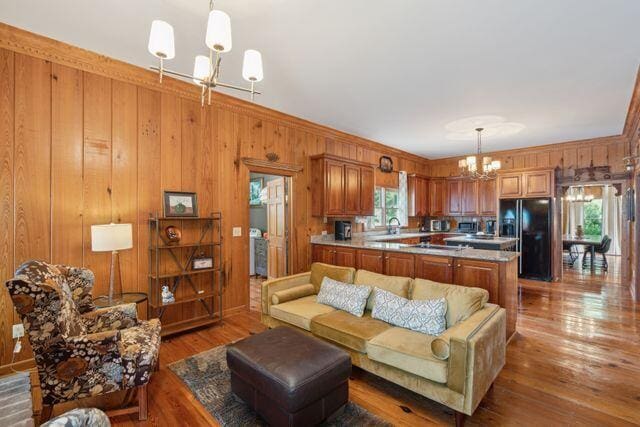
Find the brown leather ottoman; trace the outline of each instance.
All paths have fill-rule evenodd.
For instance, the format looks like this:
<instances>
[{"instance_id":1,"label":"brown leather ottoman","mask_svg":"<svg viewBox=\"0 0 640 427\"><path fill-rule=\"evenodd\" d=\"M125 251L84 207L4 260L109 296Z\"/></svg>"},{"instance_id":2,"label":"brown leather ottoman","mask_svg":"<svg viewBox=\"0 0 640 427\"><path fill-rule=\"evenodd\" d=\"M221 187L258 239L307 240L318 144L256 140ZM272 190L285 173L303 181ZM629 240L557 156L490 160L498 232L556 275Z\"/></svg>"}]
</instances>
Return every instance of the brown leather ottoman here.
<instances>
[{"instance_id":1,"label":"brown leather ottoman","mask_svg":"<svg viewBox=\"0 0 640 427\"><path fill-rule=\"evenodd\" d=\"M227 352L227 361L231 374L231 383L232 391L249 405L270 424L276 426L305 426L319 424L348 402L348 378L351 372L351 361L348 353L329 344L287 327L279 327L250 337L228 347Z\"/></svg>"}]
</instances>

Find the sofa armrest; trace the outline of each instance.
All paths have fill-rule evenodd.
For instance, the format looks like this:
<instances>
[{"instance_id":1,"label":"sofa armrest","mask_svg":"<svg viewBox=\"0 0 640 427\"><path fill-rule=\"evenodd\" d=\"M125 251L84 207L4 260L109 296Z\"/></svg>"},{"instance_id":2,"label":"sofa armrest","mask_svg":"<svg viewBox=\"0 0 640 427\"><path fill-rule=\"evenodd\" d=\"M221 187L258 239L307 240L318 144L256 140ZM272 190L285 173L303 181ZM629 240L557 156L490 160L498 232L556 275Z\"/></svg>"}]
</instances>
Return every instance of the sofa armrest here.
<instances>
[{"instance_id":1,"label":"sofa armrest","mask_svg":"<svg viewBox=\"0 0 640 427\"><path fill-rule=\"evenodd\" d=\"M88 332L93 333L112 330L121 330L136 326L138 323L136 303L128 303L99 309L83 314L82 316L86 323Z\"/></svg>"},{"instance_id":2,"label":"sofa armrest","mask_svg":"<svg viewBox=\"0 0 640 427\"><path fill-rule=\"evenodd\" d=\"M448 375L447 386L452 390L465 396L464 412L471 415L488 389L495 379L505 363L506 347L506 310L494 304L486 304L484 308L478 311L466 320L445 331L433 344L434 356L442 358L446 351L448 339Z\"/></svg>"},{"instance_id":3,"label":"sofa armrest","mask_svg":"<svg viewBox=\"0 0 640 427\"><path fill-rule=\"evenodd\" d=\"M262 313L269 316L272 297L274 293L292 288L301 285L310 284L310 272L307 272L266 281L262 283L261 301L262 299Z\"/></svg>"},{"instance_id":4,"label":"sofa armrest","mask_svg":"<svg viewBox=\"0 0 640 427\"><path fill-rule=\"evenodd\" d=\"M273 293L271 301L271 305L276 305L301 298L316 294L314 286L311 284L303 284L305 285L300 285Z\"/></svg>"}]
</instances>

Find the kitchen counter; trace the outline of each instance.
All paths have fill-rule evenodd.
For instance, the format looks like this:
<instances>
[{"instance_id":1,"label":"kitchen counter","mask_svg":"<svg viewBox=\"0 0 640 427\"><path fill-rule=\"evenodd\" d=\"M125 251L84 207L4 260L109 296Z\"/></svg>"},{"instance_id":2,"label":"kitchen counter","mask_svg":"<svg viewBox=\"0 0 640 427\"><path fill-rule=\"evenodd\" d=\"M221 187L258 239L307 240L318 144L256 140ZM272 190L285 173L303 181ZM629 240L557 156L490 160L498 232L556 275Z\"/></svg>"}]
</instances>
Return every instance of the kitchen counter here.
<instances>
[{"instance_id":1,"label":"kitchen counter","mask_svg":"<svg viewBox=\"0 0 640 427\"><path fill-rule=\"evenodd\" d=\"M518 253L512 251L490 250L467 248L459 249L451 246L451 249L437 248L423 248L406 244L389 242L389 240L398 240L408 238L413 238L438 234L459 234L458 238L465 236L461 233L443 232L417 232L413 233L410 232L397 235L381 234L377 235L371 234L364 236L355 236L352 240L340 241L336 241L333 236L329 235L317 236L312 236L311 243L314 244L347 247L358 249L372 249L393 252L398 252L422 255L431 255L499 262L508 262L518 257Z\"/></svg>"},{"instance_id":2,"label":"kitchen counter","mask_svg":"<svg viewBox=\"0 0 640 427\"><path fill-rule=\"evenodd\" d=\"M464 236L447 237L443 239L447 244L452 246L461 245L468 245L472 246L477 245L481 248L489 248L497 250L503 250L513 248L516 244L517 240L516 238L498 237L495 236L490 239L464 235Z\"/></svg>"}]
</instances>

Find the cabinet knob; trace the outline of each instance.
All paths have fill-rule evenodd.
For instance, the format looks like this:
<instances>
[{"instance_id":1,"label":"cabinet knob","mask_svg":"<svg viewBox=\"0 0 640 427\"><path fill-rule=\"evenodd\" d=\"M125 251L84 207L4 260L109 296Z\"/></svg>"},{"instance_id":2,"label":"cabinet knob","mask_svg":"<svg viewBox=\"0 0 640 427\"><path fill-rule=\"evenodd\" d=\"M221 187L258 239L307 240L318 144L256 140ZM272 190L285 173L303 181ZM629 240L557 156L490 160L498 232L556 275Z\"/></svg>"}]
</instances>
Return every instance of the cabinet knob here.
<instances>
[{"instance_id":1,"label":"cabinet knob","mask_svg":"<svg viewBox=\"0 0 640 427\"><path fill-rule=\"evenodd\" d=\"M461 267L461 264L457 264L457 267Z\"/></svg>"}]
</instances>

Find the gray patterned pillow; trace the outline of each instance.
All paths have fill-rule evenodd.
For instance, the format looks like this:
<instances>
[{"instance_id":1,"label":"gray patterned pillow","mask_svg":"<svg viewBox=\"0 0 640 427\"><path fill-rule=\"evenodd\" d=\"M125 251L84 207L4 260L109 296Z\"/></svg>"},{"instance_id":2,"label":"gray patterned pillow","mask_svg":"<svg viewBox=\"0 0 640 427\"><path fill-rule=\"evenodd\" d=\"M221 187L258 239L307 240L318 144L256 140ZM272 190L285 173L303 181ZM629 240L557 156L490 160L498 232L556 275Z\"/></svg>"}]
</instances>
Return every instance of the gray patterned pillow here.
<instances>
[{"instance_id":1,"label":"gray patterned pillow","mask_svg":"<svg viewBox=\"0 0 640 427\"><path fill-rule=\"evenodd\" d=\"M366 306L367 300L371 291L371 287L364 285L360 285L348 284L334 280L324 276L316 301L323 304L348 312L358 317L362 317Z\"/></svg>"},{"instance_id":2,"label":"gray patterned pillow","mask_svg":"<svg viewBox=\"0 0 640 427\"><path fill-rule=\"evenodd\" d=\"M445 316L447 307L446 299L442 298L427 300L409 300L379 288L374 288L374 303L372 313L372 317L400 327L409 329L426 334L437 336L446 330L446 318Z\"/></svg>"}]
</instances>

